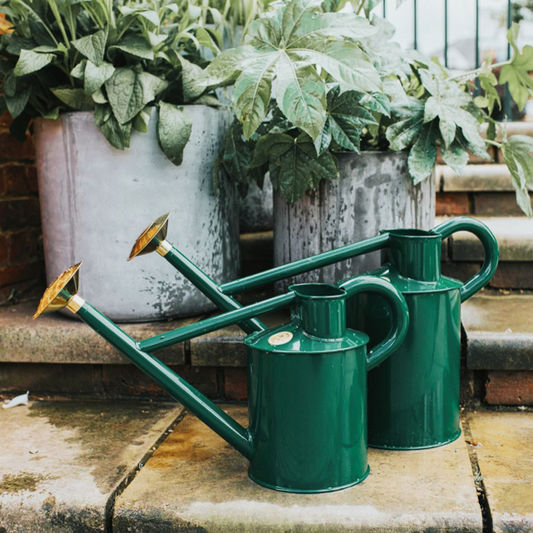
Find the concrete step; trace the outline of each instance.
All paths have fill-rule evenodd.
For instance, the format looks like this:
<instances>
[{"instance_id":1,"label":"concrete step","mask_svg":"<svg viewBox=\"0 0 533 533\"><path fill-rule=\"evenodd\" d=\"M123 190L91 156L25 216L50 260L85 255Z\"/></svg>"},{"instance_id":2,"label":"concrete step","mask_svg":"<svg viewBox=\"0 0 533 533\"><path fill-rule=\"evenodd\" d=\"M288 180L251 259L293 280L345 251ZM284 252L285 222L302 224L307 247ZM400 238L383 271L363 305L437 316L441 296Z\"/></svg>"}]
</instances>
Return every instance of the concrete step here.
<instances>
[{"instance_id":1,"label":"concrete step","mask_svg":"<svg viewBox=\"0 0 533 533\"><path fill-rule=\"evenodd\" d=\"M498 242L500 250L500 261L519 262L528 262L533 261L533 220L511 217L475 217L486 224L494 234ZM482 261L484 257L483 248L479 240L473 234L466 232L457 232L448 241L448 248L449 258L455 261L475 262ZM437 217L436 224L443 222L447 218Z\"/></svg>"},{"instance_id":2,"label":"concrete step","mask_svg":"<svg viewBox=\"0 0 533 533\"><path fill-rule=\"evenodd\" d=\"M29 407L19 406L8 410L0 409L0 426L2 430L2 451L0 455L0 531L7 533L47 533L100 532L109 531L115 498L147 460L168 430L175 424L182 409L177 403L120 402L116 403L88 402L43 402L31 401Z\"/></svg>"},{"instance_id":3,"label":"concrete step","mask_svg":"<svg viewBox=\"0 0 533 533\"><path fill-rule=\"evenodd\" d=\"M450 167L445 165L438 165L436 168L437 190L443 192L510 192L514 191L512 183L511 175L508 168L505 164L478 164L476 165L467 165L460 176Z\"/></svg>"},{"instance_id":4,"label":"concrete step","mask_svg":"<svg viewBox=\"0 0 533 533\"><path fill-rule=\"evenodd\" d=\"M160 524L160 530L168 532L189 531L222 532L275 532L298 531L312 532L379 531L482 531L483 524L466 443L463 437L448 446L431 450L409 452L370 450L369 459L371 473L363 483L343 491L313 495L281 493L256 485L247 476L247 461L192 415L187 414L116 502L113 523L113 532L152 531L150 524ZM247 411L245 407L227 405L223 408L243 425L247 424Z\"/></svg>"}]
</instances>

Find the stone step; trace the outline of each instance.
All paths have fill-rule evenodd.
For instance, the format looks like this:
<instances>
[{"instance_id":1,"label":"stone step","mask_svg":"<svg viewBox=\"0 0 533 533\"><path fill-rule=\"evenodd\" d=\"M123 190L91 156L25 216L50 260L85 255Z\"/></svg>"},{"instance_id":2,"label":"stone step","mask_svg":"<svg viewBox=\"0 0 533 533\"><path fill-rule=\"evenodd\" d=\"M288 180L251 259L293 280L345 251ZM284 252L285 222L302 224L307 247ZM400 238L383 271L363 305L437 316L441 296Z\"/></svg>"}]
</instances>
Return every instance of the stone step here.
<instances>
[{"instance_id":1,"label":"stone step","mask_svg":"<svg viewBox=\"0 0 533 533\"><path fill-rule=\"evenodd\" d=\"M494 234L498 242L500 250L500 261L519 262L528 262L533 261L533 220L513 217L475 217L486 224ZM479 240L473 234L466 232L457 232L447 241L449 257L453 261L476 262L483 260L484 256L483 248ZM437 224L446 220L443 216L436 219Z\"/></svg>"},{"instance_id":2,"label":"stone step","mask_svg":"<svg viewBox=\"0 0 533 533\"><path fill-rule=\"evenodd\" d=\"M474 165L467 165L460 176L450 167L445 165L438 165L436 168L437 191L446 193L455 192L510 192L514 191L509 170L505 164L478 164Z\"/></svg>"},{"instance_id":3,"label":"stone step","mask_svg":"<svg viewBox=\"0 0 533 533\"><path fill-rule=\"evenodd\" d=\"M447 446L430 450L402 452L371 449L369 453L370 474L364 482L347 490L320 494L298 494L284 493L264 488L252 482L247 475L247 460L192 415L187 414L117 500L113 520L113 532L120 533L135 531L155 531L154 524L159 524L159 531L171 532L188 531L223 532L275 532L298 531L312 532L379 531L483 531L483 522L470 462L468 447L463 437ZM224 409L242 424L247 425L247 408L227 404Z\"/></svg>"},{"instance_id":4,"label":"stone step","mask_svg":"<svg viewBox=\"0 0 533 533\"><path fill-rule=\"evenodd\" d=\"M0 455L0 531L7 533L60 533L109 531L115 497L136 474L162 439L174 425L182 409L178 403L111 402L46 402L30 401L29 407L20 406L5 410L0 408L0 426L2 430L2 451Z\"/></svg>"}]
</instances>

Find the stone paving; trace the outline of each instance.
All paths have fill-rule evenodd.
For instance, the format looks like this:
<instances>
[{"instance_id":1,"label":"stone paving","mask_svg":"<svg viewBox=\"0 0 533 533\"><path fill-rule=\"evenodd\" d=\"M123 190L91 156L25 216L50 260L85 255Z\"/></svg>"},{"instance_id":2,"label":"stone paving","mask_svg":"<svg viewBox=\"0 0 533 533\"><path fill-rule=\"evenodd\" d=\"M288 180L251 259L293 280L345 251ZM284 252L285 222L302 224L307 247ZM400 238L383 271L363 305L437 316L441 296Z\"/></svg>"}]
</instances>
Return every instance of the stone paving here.
<instances>
[{"instance_id":1,"label":"stone paving","mask_svg":"<svg viewBox=\"0 0 533 533\"><path fill-rule=\"evenodd\" d=\"M533 411L517 410L509 411L479 409L464 413L464 435L452 444L430 450L409 452L369 450L370 475L363 483L350 489L329 494L305 495L281 493L263 488L249 480L246 473L247 461L189 413L184 413L177 403L108 402L36 402L0 412L2 451L0 455L0 533L105 532L109 533L295 531L481 531L514 532L533 531ZM227 404L222 407L245 425L247 407Z\"/></svg>"}]
</instances>

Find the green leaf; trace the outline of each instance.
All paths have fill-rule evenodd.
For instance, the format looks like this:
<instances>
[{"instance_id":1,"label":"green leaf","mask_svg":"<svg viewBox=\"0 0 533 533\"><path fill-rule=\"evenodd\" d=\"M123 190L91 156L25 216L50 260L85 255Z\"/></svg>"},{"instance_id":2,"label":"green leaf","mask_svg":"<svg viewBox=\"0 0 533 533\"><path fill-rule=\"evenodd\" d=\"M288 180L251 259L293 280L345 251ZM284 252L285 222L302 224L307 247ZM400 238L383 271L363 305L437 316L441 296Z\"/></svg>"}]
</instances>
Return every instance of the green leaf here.
<instances>
[{"instance_id":1,"label":"green leaf","mask_svg":"<svg viewBox=\"0 0 533 533\"><path fill-rule=\"evenodd\" d=\"M527 216L532 217L533 215L528 189L533 189L533 138L522 135L513 135L506 141L502 143L502 151L505 162L511 173L513 185L515 189L517 202L519 206Z\"/></svg>"},{"instance_id":2,"label":"green leaf","mask_svg":"<svg viewBox=\"0 0 533 533\"><path fill-rule=\"evenodd\" d=\"M151 116L151 112L154 107L147 106L134 117L132 124L135 130L141 133L148 133L148 127Z\"/></svg>"},{"instance_id":3,"label":"green leaf","mask_svg":"<svg viewBox=\"0 0 533 533\"><path fill-rule=\"evenodd\" d=\"M436 143L437 137L437 128L434 121L425 125L417 140L411 149L408 159L408 166L410 174L414 181L415 185L429 177L434 170L437 153L437 147Z\"/></svg>"},{"instance_id":4,"label":"green leaf","mask_svg":"<svg viewBox=\"0 0 533 533\"><path fill-rule=\"evenodd\" d=\"M131 34L123 38L119 43L109 47L109 51L120 50L130 55L141 59L152 60L154 59L154 53L151 44L146 39L139 35Z\"/></svg>"},{"instance_id":5,"label":"green leaf","mask_svg":"<svg viewBox=\"0 0 533 533\"><path fill-rule=\"evenodd\" d=\"M82 54L94 64L99 65L104 59L105 50L107 39L107 29L105 30L101 30L91 35L86 36L76 40L72 41L72 45Z\"/></svg>"},{"instance_id":6,"label":"green leaf","mask_svg":"<svg viewBox=\"0 0 533 533\"><path fill-rule=\"evenodd\" d=\"M84 78L84 88L85 94L90 95L96 92L103 86L105 82L111 78L115 70L114 66L111 63L103 62L98 66L90 61L87 61Z\"/></svg>"},{"instance_id":7,"label":"green leaf","mask_svg":"<svg viewBox=\"0 0 533 533\"><path fill-rule=\"evenodd\" d=\"M175 165L180 165L183 160L183 152L191 134L192 128L192 121L184 110L173 105L161 101L159 109L159 120L157 128L159 143L167 158Z\"/></svg>"},{"instance_id":8,"label":"green leaf","mask_svg":"<svg viewBox=\"0 0 533 533\"><path fill-rule=\"evenodd\" d=\"M102 132L110 144L121 151L130 146L131 131L132 123L121 124L116 120L115 116L111 114L108 118L100 127Z\"/></svg>"},{"instance_id":9,"label":"green leaf","mask_svg":"<svg viewBox=\"0 0 533 533\"><path fill-rule=\"evenodd\" d=\"M332 134L330 123L328 118L323 129L319 135L314 141L314 145L317 155L320 156L329 149L333 137Z\"/></svg>"},{"instance_id":10,"label":"green leaf","mask_svg":"<svg viewBox=\"0 0 533 533\"><path fill-rule=\"evenodd\" d=\"M521 53L516 44L516 40L518 36L519 25L514 23L507 33L507 38L514 51L513 57L509 65L504 65L501 70L499 80L501 84L508 83L509 90L512 97L518 106L519 110L522 110L530 96L533 96L533 82L528 73L533 70L533 47L529 45L524 46Z\"/></svg>"},{"instance_id":11,"label":"green leaf","mask_svg":"<svg viewBox=\"0 0 533 533\"><path fill-rule=\"evenodd\" d=\"M272 80L274 72L274 65L277 58L275 56L263 56L255 63L249 66L247 72L239 77L235 84L232 95L232 101L235 114L238 119L243 125L243 131L245 136L249 139L259 126L267 114L271 98Z\"/></svg>"},{"instance_id":12,"label":"green leaf","mask_svg":"<svg viewBox=\"0 0 533 533\"><path fill-rule=\"evenodd\" d=\"M459 141L454 141L449 147L441 146L441 152L444 162L448 165L460 176L468 161L469 157L468 152L464 148Z\"/></svg>"},{"instance_id":13,"label":"green leaf","mask_svg":"<svg viewBox=\"0 0 533 533\"><path fill-rule=\"evenodd\" d=\"M319 135L325 124L326 97L325 86L322 79L312 66L305 66L295 69L286 57L277 63L277 81L275 89L275 96L278 107L292 124L310 135L313 140Z\"/></svg>"},{"instance_id":14,"label":"green leaf","mask_svg":"<svg viewBox=\"0 0 533 533\"><path fill-rule=\"evenodd\" d=\"M115 70L111 77L105 84L109 101L114 114L120 124L125 124L134 118L145 106L156 98L166 87L167 83L163 80L146 72L137 72L128 68L120 68Z\"/></svg>"},{"instance_id":15,"label":"green leaf","mask_svg":"<svg viewBox=\"0 0 533 533\"><path fill-rule=\"evenodd\" d=\"M467 111L462 109L457 109L455 119L457 126L461 128L462 133L468 144L468 149L472 151L476 155L481 158L490 159L490 155L486 152L486 144L480 133L480 126L476 119Z\"/></svg>"},{"instance_id":16,"label":"green leaf","mask_svg":"<svg viewBox=\"0 0 533 533\"><path fill-rule=\"evenodd\" d=\"M77 63L76 65L71 71L71 76L77 79L82 80L84 79L87 61L88 60L84 59Z\"/></svg>"},{"instance_id":17,"label":"green leaf","mask_svg":"<svg viewBox=\"0 0 533 533\"><path fill-rule=\"evenodd\" d=\"M60 100L75 110L86 111L94 109L94 103L91 97L86 95L82 89L58 88L52 89L52 93Z\"/></svg>"},{"instance_id":18,"label":"green leaf","mask_svg":"<svg viewBox=\"0 0 533 533\"><path fill-rule=\"evenodd\" d=\"M202 69L199 66L192 63L178 53L177 55L178 59L181 64L182 69L181 71L182 89L184 101L186 103L193 101L197 98L204 92L204 88L196 82L197 80L202 77L203 73Z\"/></svg>"},{"instance_id":19,"label":"green leaf","mask_svg":"<svg viewBox=\"0 0 533 533\"><path fill-rule=\"evenodd\" d=\"M18 77L24 76L40 70L53 62L57 57L51 53L37 53L30 50L22 50L14 70L14 75Z\"/></svg>"},{"instance_id":20,"label":"green leaf","mask_svg":"<svg viewBox=\"0 0 533 533\"><path fill-rule=\"evenodd\" d=\"M415 98L409 98L407 105L397 106L393 107L393 117L402 117L402 119L390 125L386 132L386 137L390 144L390 150L395 151L399 151L412 145L422 129L424 121L424 104Z\"/></svg>"},{"instance_id":21,"label":"green leaf","mask_svg":"<svg viewBox=\"0 0 533 533\"><path fill-rule=\"evenodd\" d=\"M23 80L18 80L11 69L5 76L3 83L4 99L6 106L10 113L13 119L15 119L23 112L27 105L32 91L31 86L26 84Z\"/></svg>"}]
</instances>

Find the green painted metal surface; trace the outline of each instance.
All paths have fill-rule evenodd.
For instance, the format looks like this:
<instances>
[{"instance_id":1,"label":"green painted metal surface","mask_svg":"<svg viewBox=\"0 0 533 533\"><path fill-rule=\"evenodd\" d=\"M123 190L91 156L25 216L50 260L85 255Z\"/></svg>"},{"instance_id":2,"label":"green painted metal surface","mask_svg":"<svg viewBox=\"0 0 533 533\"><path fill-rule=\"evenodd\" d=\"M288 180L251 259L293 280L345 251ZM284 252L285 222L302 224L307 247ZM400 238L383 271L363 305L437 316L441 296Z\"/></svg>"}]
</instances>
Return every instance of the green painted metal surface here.
<instances>
[{"instance_id":1,"label":"green painted metal surface","mask_svg":"<svg viewBox=\"0 0 533 533\"><path fill-rule=\"evenodd\" d=\"M498 248L494 235L481 223L472 219L455 219L443 224L431 232L416 230L389 230L389 247L382 252L385 265L370 274L389 280L404 296L409 307L410 325L406 339L394 356L371 371L368 376L369 446L398 449L414 449L435 447L454 441L460 434L459 410L460 366L460 314L461 302L486 285L496 270L498 259ZM485 249L485 261L480 272L464 285L458 281L440 275L440 255L442 239L457 231L473 231L481 240ZM348 324L352 327L362 328L370 335L370 347L387 334L391 321L388 304L377 295L367 298L357 297L350 302Z\"/></svg>"},{"instance_id":2,"label":"green painted metal surface","mask_svg":"<svg viewBox=\"0 0 533 533\"><path fill-rule=\"evenodd\" d=\"M77 311L80 318L126 356L145 373L247 458L250 462L249 476L256 482L270 488L292 492L324 492L342 489L360 482L368 475L367 448L366 374L369 367L384 360L403 342L408 329L408 313L405 300L391 284L384 280L365 275L346 282L342 288L324 284L304 284L292 286L289 293L184 327L145 341L137 342L85 301ZM292 322L270 330L257 332L245 338L248 354L248 377L250 416L249 428L244 428L149 352L232 324L241 323L260 314L293 305ZM385 298L391 309L391 327L385 339L367 354L368 335L346 328L346 299L371 290Z\"/></svg>"}]
</instances>

